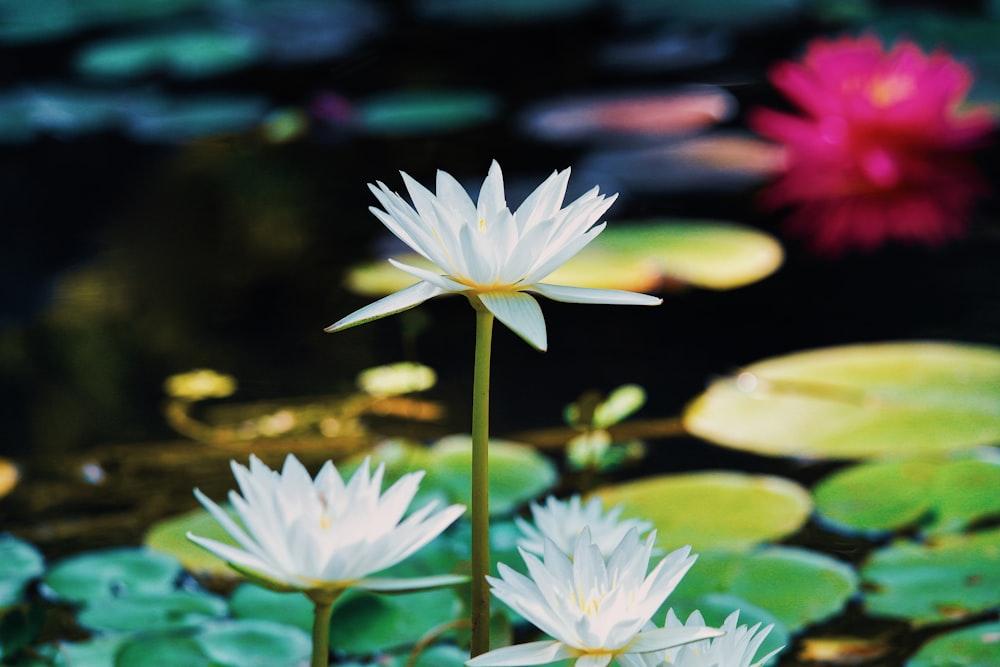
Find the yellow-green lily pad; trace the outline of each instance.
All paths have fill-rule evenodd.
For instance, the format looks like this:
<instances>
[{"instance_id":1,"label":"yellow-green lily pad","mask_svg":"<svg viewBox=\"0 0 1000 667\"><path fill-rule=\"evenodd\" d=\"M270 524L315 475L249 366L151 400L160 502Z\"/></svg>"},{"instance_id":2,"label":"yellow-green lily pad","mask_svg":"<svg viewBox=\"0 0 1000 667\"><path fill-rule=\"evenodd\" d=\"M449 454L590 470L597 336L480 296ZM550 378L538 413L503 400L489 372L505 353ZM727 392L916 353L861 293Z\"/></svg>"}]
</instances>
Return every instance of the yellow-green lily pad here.
<instances>
[{"instance_id":1,"label":"yellow-green lily pad","mask_svg":"<svg viewBox=\"0 0 1000 667\"><path fill-rule=\"evenodd\" d=\"M968 618L983 612L1000 608L1000 529L966 535L945 536L930 544L899 543L875 552L860 571L866 583L864 601L868 615L905 618L915 624L940 623Z\"/></svg>"},{"instance_id":2,"label":"yellow-green lily pad","mask_svg":"<svg viewBox=\"0 0 1000 667\"><path fill-rule=\"evenodd\" d=\"M678 283L719 290L737 287L760 280L775 271L783 261L782 246L770 235L752 228L728 222L650 220L636 223L611 223L599 238L546 278L543 282L597 288L654 291L666 284ZM413 277L382 260L356 266L347 276L347 287L358 294L381 296L404 288L414 283ZM437 270L433 264L416 254L397 257L399 261L430 270Z\"/></svg>"},{"instance_id":3,"label":"yellow-green lily pad","mask_svg":"<svg viewBox=\"0 0 1000 667\"><path fill-rule=\"evenodd\" d=\"M196 535L216 540L235 547L239 546L213 517L206 510L199 508L178 516L163 520L153 525L146 534L143 541L148 548L161 553L168 554L179 560L184 569L197 575L224 578L238 578L237 574L225 561L189 540L186 536L188 531ZM239 523L238 514L226 503L223 507Z\"/></svg>"},{"instance_id":4,"label":"yellow-green lily pad","mask_svg":"<svg viewBox=\"0 0 1000 667\"><path fill-rule=\"evenodd\" d=\"M943 462L914 461L865 463L842 470L822 480L813 490L817 508L822 517L848 530L873 531L896 530L914 525L929 516L932 520L924 529L930 533L959 532L977 521L1000 515L1000 465L986 461L969 459Z\"/></svg>"},{"instance_id":5,"label":"yellow-green lily pad","mask_svg":"<svg viewBox=\"0 0 1000 667\"><path fill-rule=\"evenodd\" d=\"M652 477L600 489L594 493L602 499L605 507L624 506L624 516L634 516L653 522L658 532L658 543L670 549L690 543L696 551L708 549L746 549L765 541L781 538L799 529L807 520L812 509L812 502L808 491L794 482L780 477L726 472L703 472Z\"/></svg>"},{"instance_id":6,"label":"yellow-green lily pad","mask_svg":"<svg viewBox=\"0 0 1000 667\"><path fill-rule=\"evenodd\" d=\"M684 425L691 433L722 445L768 455L810 458L915 458L994 443L1000 440L1000 349L987 346L940 342L893 342L835 347L801 352L754 363L731 377L716 381L684 411Z\"/></svg>"}]
</instances>

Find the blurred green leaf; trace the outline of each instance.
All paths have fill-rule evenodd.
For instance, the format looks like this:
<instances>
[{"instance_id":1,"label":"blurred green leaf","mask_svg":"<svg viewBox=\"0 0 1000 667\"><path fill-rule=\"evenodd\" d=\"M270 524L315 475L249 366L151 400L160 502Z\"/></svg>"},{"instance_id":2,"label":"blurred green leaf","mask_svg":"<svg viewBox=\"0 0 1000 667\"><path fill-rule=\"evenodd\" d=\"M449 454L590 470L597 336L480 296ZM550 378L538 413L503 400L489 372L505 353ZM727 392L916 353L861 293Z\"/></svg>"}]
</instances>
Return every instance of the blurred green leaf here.
<instances>
[{"instance_id":1,"label":"blurred green leaf","mask_svg":"<svg viewBox=\"0 0 1000 667\"><path fill-rule=\"evenodd\" d=\"M225 578L234 578L238 576L227 563L207 550L194 543L186 537L187 532L235 546L239 546L213 517L205 510L200 508L178 516L160 521L151 526L143 538L145 546L155 551L169 555L179 560L185 569L197 575L207 575ZM227 503L223 505L226 512L239 523L238 514Z\"/></svg>"},{"instance_id":2,"label":"blurred green leaf","mask_svg":"<svg viewBox=\"0 0 1000 667\"><path fill-rule=\"evenodd\" d=\"M126 596L153 595L173 592L176 581L182 570L180 563L172 556L140 548L118 548L89 552L67 558L52 566L42 579L46 585L58 598L73 602L89 602Z\"/></svg>"},{"instance_id":3,"label":"blurred green leaf","mask_svg":"<svg viewBox=\"0 0 1000 667\"><path fill-rule=\"evenodd\" d=\"M717 380L685 410L684 425L691 433L723 445L768 455L813 458L916 458L1000 441L1000 349L959 343L897 342L827 348L791 354L754 363L733 377Z\"/></svg>"},{"instance_id":4,"label":"blurred green leaf","mask_svg":"<svg viewBox=\"0 0 1000 667\"><path fill-rule=\"evenodd\" d=\"M905 667L994 667L1000 664L1000 622L995 621L971 626L945 633L934 638L923 645L907 662Z\"/></svg>"},{"instance_id":5,"label":"blurred green leaf","mask_svg":"<svg viewBox=\"0 0 1000 667\"><path fill-rule=\"evenodd\" d=\"M349 654L366 655L414 644L427 633L438 626L460 618L461 603L450 589L442 589L401 595L380 595L359 591L348 592L334 607L332 622L331 645Z\"/></svg>"},{"instance_id":6,"label":"blurred green leaf","mask_svg":"<svg viewBox=\"0 0 1000 667\"><path fill-rule=\"evenodd\" d=\"M295 667L306 663L311 655L312 643L310 635L299 628L276 622L244 620L240 621L211 624L194 637L205 654L216 663L230 667Z\"/></svg>"},{"instance_id":7,"label":"blurred green leaf","mask_svg":"<svg viewBox=\"0 0 1000 667\"><path fill-rule=\"evenodd\" d=\"M360 122L364 129L373 133L391 135L404 135L434 133L453 130L483 123L493 119L498 113L499 102L492 94L480 92L399 92L381 94L362 103L360 107Z\"/></svg>"},{"instance_id":8,"label":"blurred green leaf","mask_svg":"<svg viewBox=\"0 0 1000 667\"><path fill-rule=\"evenodd\" d=\"M44 559L38 550L31 544L9 534L0 534L0 609L19 604L22 600L24 589L27 583L44 572Z\"/></svg>"},{"instance_id":9,"label":"blurred green leaf","mask_svg":"<svg viewBox=\"0 0 1000 667\"><path fill-rule=\"evenodd\" d=\"M220 75L251 64L262 56L261 47L250 37L243 34L233 34L217 31L202 30L198 31L183 31L105 40L89 44L77 56L75 68L84 75L108 79L126 79L147 76L161 71L183 78L199 78Z\"/></svg>"},{"instance_id":10,"label":"blurred green leaf","mask_svg":"<svg viewBox=\"0 0 1000 667\"><path fill-rule=\"evenodd\" d=\"M658 543L670 549L689 543L696 551L707 549L747 549L761 542L782 537L799 529L806 521L812 509L812 502L807 490L785 478L729 472L705 472L651 477L598 489L594 494L602 499L605 507L624 506L623 516L640 518L652 521L658 532Z\"/></svg>"},{"instance_id":11,"label":"blurred green leaf","mask_svg":"<svg viewBox=\"0 0 1000 667\"><path fill-rule=\"evenodd\" d=\"M124 597L91 600L79 613L77 619L81 626L94 630L125 632L147 631L199 626L207 620L224 616L227 612L226 601L213 595L184 591L173 591L168 593L152 594L135 594Z\"/></svg>"}]
</instances>

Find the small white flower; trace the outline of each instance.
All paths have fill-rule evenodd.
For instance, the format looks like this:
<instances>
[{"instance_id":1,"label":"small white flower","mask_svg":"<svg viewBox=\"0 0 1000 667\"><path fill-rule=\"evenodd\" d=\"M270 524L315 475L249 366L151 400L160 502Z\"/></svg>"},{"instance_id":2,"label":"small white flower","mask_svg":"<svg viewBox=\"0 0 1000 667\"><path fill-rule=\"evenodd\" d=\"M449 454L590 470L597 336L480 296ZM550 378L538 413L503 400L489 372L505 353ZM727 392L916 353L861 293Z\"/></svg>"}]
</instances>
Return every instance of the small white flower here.
<instances>
[{"instance_id":1,"label":"small white flower","mask_svg":"<svg viewBox=\"0 0 1000 667\"><path fill-rule=\"evenodd\" d=\"M328 332L342 330L412 308L433 297L449 293L465 294L477 307L483 307L530 344L543 351L548 347L544 320L539 305L528 291L559 301L579 303L658 305L662 299L632 292L547 284L541 282L602 232L606 223L595 224L617 197L600 195L597 187L562 208L570 171L554 172L512 213L507 206L501 169L494 160L480 191L475 203L456 180L446 172L437 171L436 193L432 193L405 173L401 173L413 206L381 182L368 186L385 210L371 207L371 211L396 236L438 268L439 273L389 260L393 265L421 280L417 283L377 301L326 327Z\"/></svg>"},{"instance_id":2,"label":"small white flower","mask_svg":"<svg viewBox=\"0 0 1000 667\"><path fill-rule=\"evenodd\" d=\"M467 661L468 667L520 666L543 664L574 657L576 667L606 667L612 659L628 653L656 651L720 634L718 630L703 627L655 629L643 631L651 617L673 590L696 559L687 547L674 551L663 558L647 576L649 561L655 539L655 530L641 543L636 528L631 528L609 558L605 559L591 539L588 528L582 531L576 542L572 560L549 539L545 543L544 562L521 548L521 554L529 571L530 579L499 563L500 579L488 577L494 595L554 639L496 649Z\"/></svg>"},{"instance_id":3,"label":"small white flower","mask_svg":"<svg viewBox=\"0 0 1000 667\"><path fill-rule=\"evenodd\" d=\"M622 656L619 660L623 667L761 667L772 657L782 649L772 651L756 662L752 662L757 651L772 629L773 625L763 627L758 623L751 627L744 625L737 626L739 615L738 609L727 617L721 629L726 635L698 641L664 651L639 655ZM671 608L668 612L664 628L701 628L706 626L703 616L697 611L692 612L686 623L682 623Z\"/></svg>"},{"instance_id":4,"label":"small white flower","mask_svg":"<svg viewBox=\"0 0 1000 667\"><path fill-rule=\"evenodd\" d=\"M289 454L279 474L251 454L249 469L232 461L231 467L243 495L230 490L229 499L244 527L239 526L221 507L195 488L196 497L242 548L187 533L188 538L228 562L234 569L273 588L333 593L352 587L374 590L401 590L451 583L465 579L446 576L417 579L368 579L368 575L399 563L436 537L464 512L464 506L454 505L436 512L433 502L403 519L424 472L408 473L381 494L384 464L371 473L368 458L346 483L330 460L313 480L302 464Z\"/></svg>"},{"instance_id":5,"label":"small white flower","mask_svg":"<svg viewBox=\"0 0 1000 667\"><path fill-rule=\"evenodd\" d=\"M606 559L611 554L629 530L635 528L640 536L653 528L653 523L636 519L619 520L623 509L620 505L604 513L601 499L595 496L583 505L579 495L574 495L566 502L549 495L544 506L532 502L531 507L534 524L518 517L514 520L524 536L518 540L518 545L527 551L543 556L545 539L551 539L558 548L568 555L572 554L578 537L584 528L589 528L591 539Z\"/></svg>"}]
</instances>

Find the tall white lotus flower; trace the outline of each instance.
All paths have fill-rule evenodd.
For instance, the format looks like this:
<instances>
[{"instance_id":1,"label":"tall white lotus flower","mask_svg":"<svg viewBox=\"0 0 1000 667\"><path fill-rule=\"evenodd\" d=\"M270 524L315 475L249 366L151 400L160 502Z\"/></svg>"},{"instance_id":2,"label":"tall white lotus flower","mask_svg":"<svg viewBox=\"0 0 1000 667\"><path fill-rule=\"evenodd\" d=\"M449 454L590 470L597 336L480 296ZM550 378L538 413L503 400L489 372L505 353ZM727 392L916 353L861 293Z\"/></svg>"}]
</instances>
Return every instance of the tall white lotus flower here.
<instances>
[{"instance_id":1,"label":"tall white lotus flower","mask_svg":"<svg viewBox=\"0 0 1000 667\"><path fill-rule=\"evenodd\" d=\"M433 297L449 293L465 294L475 306L484 308L538 350L547 349L546 327L539 305L529 292L564 302L608 304L658 305L663 300L634 292L554 285L541 282L602 232L606 223L596 224L617 197L598 194L598 186L563 208L570 169L553 173L512 213L506 203L501 167L494 160L475 203L451 174L438 170L435 194L402 172L413 206L381 182L368 186L385 210L371 207L371 211L397 237L437 267L437 272L389 260L393 265L419 279L417 283L373 303L341 319L326 329L332 333L412 308Z\"/></svg>"},{"instance_id":2,"label":"tall white lotus flower","mask_svg":"<svg viewBox=\"0 0 1000 667\"><path fill-rule=\"evenodd\" d=\"M585 528L589 529L592 540L606 559L610 555L629 531L634 527L640 536L653 528L653 523L637 519L620 519L623 509L620 505L604 513L601 499L595 496L584 505L579 494L575 494L566 502L551 495L547 498L544 506L533 502L531 508L534 524L518 516L515 521L523 535L518 540L519 547L537 555L543 555L545 539L549 539L561 550L568 555L572 554L579 536Z\"/></svg>"},{"instance_id":3,"label":"tall white lotus flower","mask_svg":"<svg viewBox=\"0 0 1000 667\"><path fill-rule=\"evenodd\" d=\"M272 588L335 596L348 587L372 590L400 590L465 581L464 577L441 576L418 579L369 579L369 575L399 563L436 537L464 512L464 506L453 505L436 512L433 502L403 518L417 490L423 471L406 474L382 494L384 463L372 473L367 458L346 484L334 465L328 461L313 480L303 465L292 455L287 456L280 474L251 454L248 468L234 462L230 465L243 495L230 490L229 499L244 527L239 526L220 506L196 489L195 496L235 540L240 548L188 533L188 538L228 562L233 568Z\"/></svg>"},{"instance_id":4,"label":"tall white lotus flower","mask_svg":"<svg viewBox=\"0 0 1000 667\"><path fill-rule=\"evenodd\" d=\"M622 667L761 667L782 648L776 649L755 662L754 657L774 625L762 627L760 622L750 627L738 624L739 610L731 613L725 620L721 630L725 632L723 636L697 641L678 647L652 653L622 656L619 660ZM704 617L697 611L692 612L685 623L681 622L671 608L667 615L664 628L675 629L683 628L692 629L705 627Z\"/></svg>"},{"instance_id":5,"label":"tall white lotus flower","mask_svg":"<svg viewBox=\"0 0 1000 667\"><path fill-rule=\"evenodd\" d=\"M677 585L696 559L688 546L668 554L646 575L655 537L655 530L642 542L633 526L606 560L585 528L577 538L572 560L550 540L545 541L544 562L521 548L521 553L531 578L520 574L503 564L499 564L500 579L489 577L492 593L553 639L497 649L467 661L468 667L520 666L543 664L574 657L576 667L606 667L612 659L629 653L657 651L720 634L718 630L702 627L685 627L644 630L651 617Z\"/></svg>"}]
</instances>

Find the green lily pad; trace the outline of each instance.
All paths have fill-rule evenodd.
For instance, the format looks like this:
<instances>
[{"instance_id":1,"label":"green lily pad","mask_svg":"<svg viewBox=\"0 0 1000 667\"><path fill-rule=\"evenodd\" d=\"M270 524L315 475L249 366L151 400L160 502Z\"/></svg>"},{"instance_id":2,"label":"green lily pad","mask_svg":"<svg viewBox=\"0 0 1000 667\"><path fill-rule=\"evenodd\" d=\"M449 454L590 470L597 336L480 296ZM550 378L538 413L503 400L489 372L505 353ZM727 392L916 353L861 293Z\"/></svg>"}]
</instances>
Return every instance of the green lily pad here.
<instances>
[{"instance_id":1,"label":"green lily pad","mask_svg":"<svg viewBox=\"0 0 1000 667\"><path fill-rule=\"evenodd\" d=\"M131 595L123 597L93 600L79 613L77 620L80 625L89 629L124 632L196 627L209 619L221 617L227 613L228 606L224 599L211 595L184 591L173 591L168 593Z\"/></svg>"},{"instance_id":2,"label":"green lily pad","mask_svg":"<svg viewBox=\"0 0 1000 667\"><path fill-rule=\"evenodd\" d=\"M1000 664L1000 622L990 622L972 626L939 635L922 646L906 663L906 667L993 667Z\"/></svg>"},{"instance_id":3,"label":"green lily pad","mask_svg":"<svg viewBox=\"0 0 1000 667\"><path fill-rule=\"evenodd\" d=\"M33 579L41 575L44 571L44 559L37 549L29 543L7 534L0 534L0 609L19 604L22 600L25 586Z\"/></svg>"},{"instance_id":4,"label":"green lily pad","mask_svg":"<svg viewBox=\"0 0 1000 667\"><path fill-rule=\"evenodd\" d=\"M988 610L1000 608L1000 529L968 535L945 536L930 544L900 543L875 551L860 571L866 583L864 605L869 615L904 618L916 624L936 623L963 619Z\"/></svg>"},{"instance_id":5,"label":"green lily pad","mask_svg":"<svg viewBox=\"0 0 1000 667\"><path fill-rule=\"evenodd\" d=\"M512 513L521 505L551 489L557 483L558 475L552 462L529 445L507 441L491 439L489 443L489 511L491 516L499 516ZM431 458L428 463L427 480L444 490L453 502L469 505L471 501L471 436L457 435L441 439L430 450Z\"/></svg>"},{"instance_id":6,"label":"green lily pad","mask_svg":"<svg viewBox=\"0 0 1000 667\"><path fill-rule=\"evenodd\" d=\"M933 520L924 529L933 535L961 531L973 523L1000 514L1000 465L985 461L969 459L965 460L932 463L924 461L878 462L857 465L834 474L821 481L813 490L818 512L835 524L848 529L885 531L909 527L928 516Z\"/></svg>"},{"instance_id":7,"label":"green lily pad","mask_svg":"<svg viewBox=\"0 0 1000 667\"><path fill-rule=\"evenodd\" d=\"M153 635L134 638L124 643L115 658L114 667L223 667L206 655L198 641L190 636Z\"/></svg>"},{"instance_id":8,"label":"green lily pad","mask_svg":"<svg viewBox=\"0 0 1000 667\"><path fill-rule=\"evenodd\" d=\"M186 537L188 531L196 535L212 539L234 546L239 546L213 517L205 510L200 508L178 516L157 522L147 532L143 539L144 545L152 550L169 555L179 560L184 569L197 575L233 578L237 576L227 563L207 550L194 543ZM238 520L237 513L226 503L223 507L231 517Z\"/></svg>"},{"instance_id":9,"label":"green lily pad","mask_svg":"<svg viewBox=\"0 0 1000 667\"><path fill-rule=\"evenodd\" d=\"M285 624L258 620L254 621L243 621L212 624L195 637L206 655L217 664L229 667L295 667L308 661L311 654L312 643L310 635L301 629Z\"/></svg>"},{"instance_id":10,"label":"green lily pad","mask_svg":"<svg viewBox=\"0 0 1000 667\"><path fill-rule=\"evenodd\" d=\"M992 347L953 343L919 342L895 342L819 349L773 358L752 364L733 377L716 381L684 411L684 425L691 433L722 445L769 455L814 458L914 458L990 444L1000 440L1000 350Z\"/></svg>"},{"instance_id":11,"label":"green lily pad","mask_svg":"<svg viewBox=\"0 0 1000 667\"><path fill-rule=\"evenodd\" d=\"M594 493L603 500L604 507L625 506L623 516L639 517L653 522L658 532L658 543L673 548L686 544L691 544L696 551L708 549L746 549L765 541L781 538L797 530L805 523L812 509L812 502L807 490L785 478L730 472L706 472L652 477L599 489Z\"/></svg>"},{"instance_id":12,"label":"green lily pad","mask_svg":"<svg viewBox=\"0 0 1000 667\"><path fill-rule=\"evenodd\" d=\"M442 589L395 596L374 594L362 591L350 591L334 606L331 636L331 645L349 654L366 655L413 644L431 630L440 625L460 618L462 605L452 590Z\"/></svg>"},{"instance_id":13,"label":"green lily pad","mask_svg":"<svg viewBox=\"0 0 1000 667\"><path fill-rule=\"evenodd\" d=\"M543 282L598 288L653 292L663 285L678 282L711 289L730 289L760 280L775 271L783 261L783 248L773 237L745 226L725 222L648 220L640 223L611 223L599 238L546 278ZM352 291L371 296L380 296L405 288L415 282L413 278L383 260L354 267L347 276L347 285ZM430 262L416 254L398 257L399 261L435 271Z\"/></svg>"},{"instance_id":14,"label":"green lily pad","mask_svg":"<svg viewBox=\"0 0 1000 667\"><path fill-rule=\"evenodd\" d=\"M110 635L97 637L81 642L58 642L58 653L65 657L66 663L74 667L116 667L115 659L118 652L123 644L129 639L128 635Z\"/></svg>"},{"instance_id":15,"label":"green lily pad","mask_svg":"<svg viewBox=\"0 0 1000 667\"><path fill-rule=\"evenodd\" d=\"M497 99L492 94L479 92L426 92L416 93L403 92L385 94L369 99L360 106L360 122L366 131L389 135L412 135L455 130L489 121L497 115L499 106Z\"/></svg>"},{"instance_id":16,"label":"green lily pad","mask_svg":"<svg viewBox=\"0 0 1000 667\"><path fill-rule=\"evenodd\" d=\"M73 602L90 602L126 596L154 595L169 593L174 590L174 584L183 569L174 557L147 549L135 548L118 548L85 553L65 559L50 568L43 579L45 585L58 598Z\"/></svg>"},{"instance_id":17,"label":"green lily pad","mask_svg":"<svg viewBox=\"0 0 1000 667\"><path fill-rule=\"evenodd\" d=\"M230 609L233 616L240 619L273 621L311 631L314 605L303 593L282 593L263 588L251 583L246 583L238 586L234 591L230 599Z\"/></svg>"},{"instance_id":18,"label":"green lily pad","mask_svg":"<svg viewBox=\"0 0 1000 667\"><path fill-rule=\"evenodd\" d=\"M230 72L253 63L262 56L260 45L249 35L212 31L186 31L101 41L90 44L79 53L76 62L77 70L86 75L108 79L124 79L146 76L162 70L182 78L210 77Z\"/></svg>"},{"instance_id":19,"label":"green lily pad","mask_svg":"<svg viewBox=\"0 0 1000 667\"><path fill-rule=\"evenodd\" d=\"M713 551L700 554L698 560L668 600L670 606L692 609L709 595L726 594L734 596L766 611L778 619L792 632L836 615L858 589L857 575L849 565L820 553L794 547L772 546L746 553Z\"/></svg>"}]
</instances>

